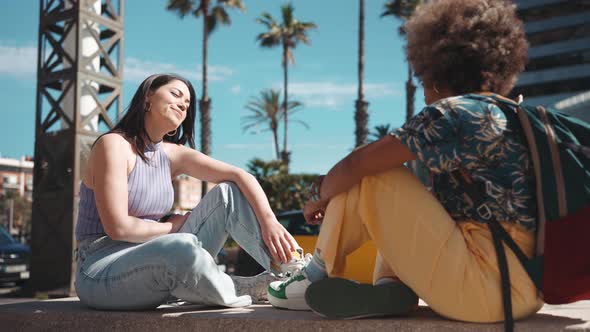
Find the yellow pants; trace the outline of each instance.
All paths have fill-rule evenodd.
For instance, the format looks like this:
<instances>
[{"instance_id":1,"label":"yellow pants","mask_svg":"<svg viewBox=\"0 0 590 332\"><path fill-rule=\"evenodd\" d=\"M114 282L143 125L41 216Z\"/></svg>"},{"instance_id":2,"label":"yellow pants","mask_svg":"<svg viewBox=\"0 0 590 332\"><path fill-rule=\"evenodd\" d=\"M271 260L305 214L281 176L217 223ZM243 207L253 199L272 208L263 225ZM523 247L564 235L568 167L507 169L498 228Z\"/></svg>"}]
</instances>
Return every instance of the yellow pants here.
<instances>
[{"instance_id":1,"label":"yellow pants","mask_svg":"<svg viewBox=\"0 0 590 332\"><path fill-rule=\"evenodd\" d=\"M316 250L325 261L328 274L332 276L342 276L348 255L367 241L373 240L379 252L374 273L375 279L385 276L396 276L410 287L436 312L451 319L474 322L495 322L504 320L499 271L491 235L485 224L467 221L459 222L453 220L434 196L405 168L398 168L375 176L366 177L350 190L335 197L329 203L318 240ZM510 274L513 312L515 320L535 313L543 305L534 285L512 251L505 246ZM534 236L515 224L502 223L506 230L525 253L530 256L534 249Z\"/></svg>"}]
</instances>

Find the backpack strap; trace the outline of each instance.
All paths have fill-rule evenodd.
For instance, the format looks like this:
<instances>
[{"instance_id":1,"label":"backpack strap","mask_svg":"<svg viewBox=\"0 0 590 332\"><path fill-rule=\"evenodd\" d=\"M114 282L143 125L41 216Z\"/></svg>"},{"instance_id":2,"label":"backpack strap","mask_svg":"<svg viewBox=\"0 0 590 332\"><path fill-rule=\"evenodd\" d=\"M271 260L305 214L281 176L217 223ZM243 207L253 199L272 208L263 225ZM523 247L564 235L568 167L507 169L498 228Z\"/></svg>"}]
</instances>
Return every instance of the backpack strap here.
<instances>
[{"instance_id":1,"label":"backpack strap","mask_svg":"<svg viewBox=\"0 0 590 332\"><path fill-rule=\"evenodd\" d=\"M537 106L536 110L543 123L547 137L547 142L551 155L551 159L553 166L554 173L556 184L558 202L559 216L562 218L567 215L567 203L565 189L565 184L561 159L559 153L557 136L547 114L547 110L541 106Z\"/></svg>"},{"instance_id":2,"label":"backpack strap","mask_svg":"<svg viewBox=\"0 0 590 332\"><path fill-rule=\"evenodd\" d=\"M504 228L499 223L495 222L488 222L487 224L492 234L492 237L500 272L501 282L501 288L504 311L504 316L505 332L512 332L514 329L514 323L511 297L510 278L506 255L504 248L502 244L502 240L499 234L499 230Z\"/></svg>"},{"instance_id":3,"label":"backpack strap","mask_svg":"<svg viewBox=\"0 0 590 332\"><path fill-rule=\"evenodd\" d=\"M497 224L499 227L497 232L500 237L513 252L523 265L530 260L529 259L501 225L498 222L488 206L485 202L485 195L482 191L481 188L464 169L460 169L451 172L451 176L457 180L462 186L466 194L473 203L476 214L483 220L490 224Z\"/></svg>"},{"instance_id":4,"label":"backpack strap","mask_svg":"<svg viewBox=\"0 0 590 332\"><path fill-rule=\"evenodd\" d=\"M540 158L531 123L526 111L519 105L513 109L508 107L503 101L498 101L496 104L504 114L509 122L512 122L519 129L522 136L523 136L529 150L535 176L536 193L537 201L537 216L536 247L536 255L540 256L544 254L545 226L546 221L545 218L545 208L543 198L544 197L543 190L542 175ZM538 288L540 289L540 285L536 283ZM531 276L531 272L527 271ZM539 278L532 278L535 280Z\"/></svg>"},{"instance_id":5,"label":"backpack strap","mask_svg":"<svg viewBox=\"0 0 590 332\"><path fill-rule=\"evenodd\" d=\"M523 266L527 263L528 258L510 236L497 220L486 203L484 194L477 183L475 183L469 174L462 169L451 172L451 176L464 188L465 193L472 202L474 209L478 216L486 222L491 233L497 259L501 280L501 286L504 314L505 331L513 331L514 327L514 323L511 298L510 278L506 255L502 242L506 243L515 254Z\"/></svg>"}]
</instances>

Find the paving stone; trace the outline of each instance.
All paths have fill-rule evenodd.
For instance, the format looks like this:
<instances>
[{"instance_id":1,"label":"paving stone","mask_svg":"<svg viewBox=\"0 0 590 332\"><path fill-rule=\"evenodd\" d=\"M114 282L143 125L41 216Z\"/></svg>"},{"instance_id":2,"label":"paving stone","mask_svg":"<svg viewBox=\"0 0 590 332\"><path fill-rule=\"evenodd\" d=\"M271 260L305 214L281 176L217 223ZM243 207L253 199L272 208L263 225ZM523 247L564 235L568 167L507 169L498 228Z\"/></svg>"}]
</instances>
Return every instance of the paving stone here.
<instances>
[{"instance_id":1,"label":"paving stone","mask_svg":"<svg viewBox=\"0 0 590 332\"><path fill-rule=\"evenodd\" d=\"M284 331L365 331L386 330L409 331L503 331L503 324L475 324L452 321L439 317L422 302L419 309L406 317L393 317L378 319L346 320L330 320L324 319L310 312L301 312L275 309L268 305L255 305L246 308L234 309L193 305L164 305L154 310L137 312L102 311L92 310L81 304L77 298L63 298L65 299L0 304L0 330L5 331L102 331L106 330L125 331L263 331L277 330ZM590 331L590 301L582 301L573 304L557 306L545 305L540 312L530 318L516 322L516 331Z\"/></svg>"}]
</instances>

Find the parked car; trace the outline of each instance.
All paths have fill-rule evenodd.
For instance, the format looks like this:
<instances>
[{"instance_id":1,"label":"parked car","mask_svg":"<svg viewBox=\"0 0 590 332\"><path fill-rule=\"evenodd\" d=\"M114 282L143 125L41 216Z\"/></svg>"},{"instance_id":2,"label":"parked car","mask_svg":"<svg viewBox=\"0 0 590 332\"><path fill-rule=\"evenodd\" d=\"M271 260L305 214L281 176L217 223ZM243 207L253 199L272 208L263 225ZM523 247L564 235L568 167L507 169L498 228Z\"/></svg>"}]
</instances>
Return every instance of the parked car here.
<instances>
[{"instance_id":1,"label":"parked car","mask_svg":"<svg viewBox=\"0 0 590 332\"><path fill-rule=\"evenodd\" d=\"M29 264L31 252L30 247L15 240L4 228L0 227L0 285L15 284L19 285L30 279Z\"/></svg>"},{"instance_id":2,"label":"parked car","mask_svg":"<svg viewBox=\"0 0 590 332\"><path fill-rule=\"evenodd\" d=\"M306 224L302 210L295 210L277 214L277 219L293 236L306 253L313 253L320 229L320 225L312 225ZM343 276L346 278L356 280L362 283L371 283L375 260L376 248L372 242L368 242L347 257L347 267ZM242 249L239 250L235 270L235 275L251 276L263 271L263 268L256 262Z\"/></svg>"}]
</instances>

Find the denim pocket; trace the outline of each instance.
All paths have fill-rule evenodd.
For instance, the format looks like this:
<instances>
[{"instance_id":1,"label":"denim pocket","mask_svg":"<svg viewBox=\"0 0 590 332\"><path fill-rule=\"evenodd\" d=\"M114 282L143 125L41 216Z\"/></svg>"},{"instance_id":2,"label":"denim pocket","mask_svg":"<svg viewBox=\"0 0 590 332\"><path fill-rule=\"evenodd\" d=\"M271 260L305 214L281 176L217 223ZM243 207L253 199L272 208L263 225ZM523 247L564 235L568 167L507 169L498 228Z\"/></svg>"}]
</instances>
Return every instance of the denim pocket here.
<instances>
[{"instance_id":1,"label":"denim pocket","mask_svg":"<svg viewBox=\"0 0 590 332\"><path fill-rule=\"evenodd\" d=\"M90 256L98 250L102 248L110 242L108 236L102 236L95 239L82 240L77 249L77 257L79 261L83 262L86 258L86 257Z\"/></svg>"}]
</instances>

